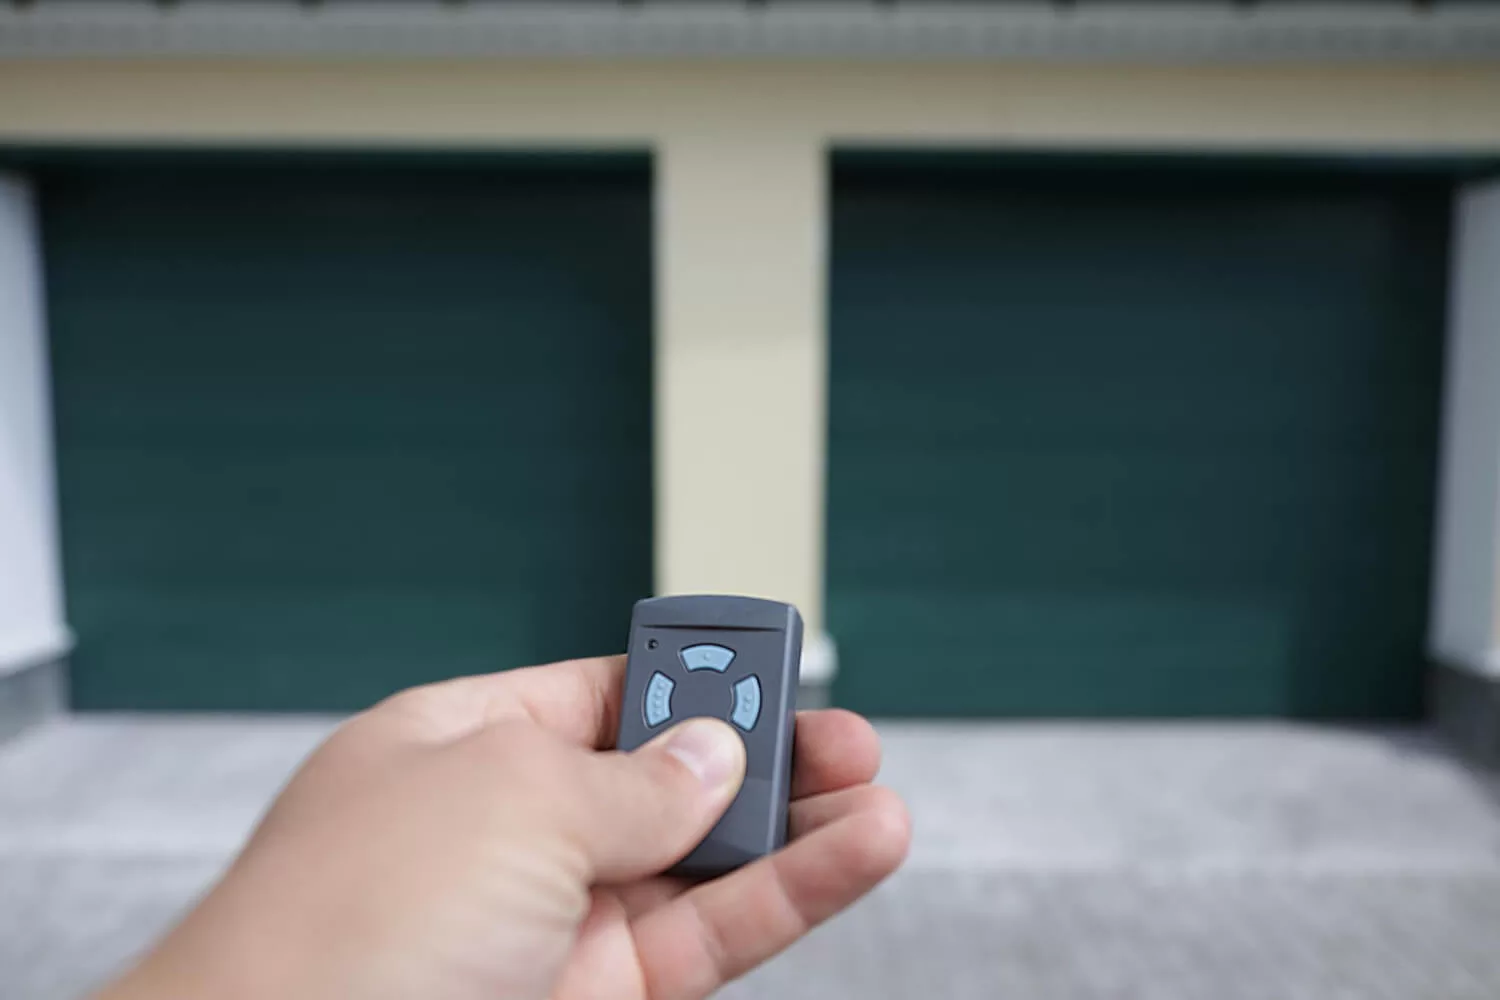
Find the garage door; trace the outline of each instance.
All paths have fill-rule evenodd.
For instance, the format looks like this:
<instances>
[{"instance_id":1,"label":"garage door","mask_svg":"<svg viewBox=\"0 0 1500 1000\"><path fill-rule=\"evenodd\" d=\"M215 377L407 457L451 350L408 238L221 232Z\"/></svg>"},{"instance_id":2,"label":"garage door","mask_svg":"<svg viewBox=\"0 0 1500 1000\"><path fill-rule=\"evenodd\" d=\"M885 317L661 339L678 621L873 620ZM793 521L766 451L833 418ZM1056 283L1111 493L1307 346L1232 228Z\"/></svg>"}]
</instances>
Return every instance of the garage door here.
<instances>
[{"instance_id":1,"label":"garage door","mask_svg":"<svg viewBox=\"0 0 1500 1000\"><path fill-rule=\"evenodd\" d=\"M72 694L80 709L347 709L426 679L620 649L632 601L651 591L649 170L644 161L526 165L162 162L43 171L43 224L55 375L61 520L69 620L78 635Z\"/></svg>"},{"instance_id":2,"label":"garage door","mask_svg":"<svg viewBox=\"0 0 1500 1000\"><path fill-rule=\"evenodd\" d=\"M834 174L828 620L842 654L837 700L876 714L923 715L1407 717L1419 712L1438 425L1449 197L1443 180L1371 169L1226 167L1155 162L1002 166L965 161L915 166L842 162Z\"/></svg>"}]
</instances>

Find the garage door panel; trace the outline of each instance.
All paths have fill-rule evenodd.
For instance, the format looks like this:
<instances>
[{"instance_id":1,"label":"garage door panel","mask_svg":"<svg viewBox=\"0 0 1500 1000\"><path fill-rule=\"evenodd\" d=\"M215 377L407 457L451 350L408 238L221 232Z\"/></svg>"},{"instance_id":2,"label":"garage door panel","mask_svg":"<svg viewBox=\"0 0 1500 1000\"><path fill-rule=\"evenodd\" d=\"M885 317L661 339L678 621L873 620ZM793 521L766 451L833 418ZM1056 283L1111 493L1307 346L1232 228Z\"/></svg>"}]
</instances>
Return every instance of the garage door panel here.
<instances>
[{"instance_id":1,"label":"garage door panel","mask_svg":"<svg viewBox=\"0 0 1500 1000\"><path fill-rule=\"evenodd\" d=\"M1257 446L1299 450L1337 445L1430 449L1426 425L1414 426L1402 409L1383 406L1381 400L1406 395L1414 384L1429 385L1438 374L1428 358L1413 364L1403 355L1371 361L1357 357L1302 364L1293 343L1262 362L1220 358L1201 364L1158 344L1153 329L1148 347L1102 364L1096 357L1067 365L1069 351L1057 350L1051 366L1028 365L1009 355L954 359L926 370L895 357L888 363L907 372L909 382L863 377L857 372L839 373L841 439L875 447L997 441L1021 448L1035 444L1043 432L1048 445L1092 447L1148 447L1154 443L1177 448L1210 438L1231 447ZM1196 419L1206 408L1222 414L1208 426ZM1214 335L1232 339L1236 333L1215 325ZM877 318L855 318L849 323L877 325ZM1339 388L1351 384L1362 387L1356 396ZM1128 381L1117 378L1123 368L1132 372ZM985 331L984 336L1002 337L1003 331Z\"/></svg>"},{"instance_id":2,"label":"garage door panel","mask_svg":"<svg viewBox=\"0 0 1500 1000\"><path fill-rule=\"evenodd\" d=\"M69 617L80 638L74 665L76 703L85 708L347 709L424 679L617 649L621 608L650 591L650 181L644 168L356 165L327 170L283 163L249 169L223 165L77 167L43 179L43 208L56 377L62 522Z\"/></svg>"},{"instance_id":3,"label":"garage door panel","mask_svg":"<svg viewBox=\"0 0 1500 1000\"><path fill-rule=\"evenodd\" d=\"M883 570L900 579L925 567L938 574L969 567L978 575L1005 574L1006 555L1027 555L1017 567L1031 574L1097 572L1115 566L1128 579L1140 574L1177 572L1183 579L1199 569L1210 578L1217 574L1294 579L1323 561L1358 558L1362 553L1379 551L1385 522L1426 510L1429 489L1379 470L1371 471L1388 456L1223 455L1204 461L1200 453L1122 456L1112 450L1076 455L1027 456L1007 452L940 451L921 455L896 453L860 468L851 459L840 479L845 488L878 504L878 512L850 513L836 530L859 542L845 557L852 573L863 576ZM1211 547L1176 546L1186 519L1194 532L1209 538L1230 537L1247 522L1256 524L1263 541L1271 544ZM1371 544L1336 546L1330 551L1319 545L1306 545L1305 560L1297 558L1304 545L1332 533ZM1134 543L1117 552L1111 548L1126 528L1154 557L1145 564ZM1077 561L1049 570L1048 551L1064 547ZM963 470L983 463L997 466L986 479ZM892 558L889 547L901 546L901 559ZM892 466L909 474L891 476Z\"/></svg>"},{"instance_id":4,"label":"garage door panel","mask_svg":"<svg viewBox=\"0 0 1500 1000\"><path fill-rule=\"evenodd\" d=\"M984 711L1010 715L1139 715L1143 702L1168 701L1195 715L1276 714L1287 697L1286 679L1268 678L1255 667L1268 661L1286 663L1296 644L1296 622L1272 595L1241 594L1226 600L1185 600L1175 592L1157 596L1135 592L1048 592L1030 586L1020 592L973 596L945 593L953 612L923 616L909 609L930 600L930 592L861 596L857 602L870 618L849 618L850 628L862 641L841 651L855 664L878 649L923 678L902 691L908 715L956 715L955 702L983 691ZM938 631L953 636L939 650L919 640ZM844 609L830 606L830 614L845 620ZM1047 635L1066 636L1067 642L1042 641ZM997 684L996 672L1004 673L1005 683Z\"/></svg>"},{"instance_id":5,"label":"garage door panel","mask_svg":"<svg viewBox=\"0 0 1500 1000\"><path fill-rule=\"evenodd\" d=\"M1324 714L1331 703L1347 712L1378 716L1391 712L1390 688L1409 684L1410 664L1387 655L1380 635L1338 625L1343 608L1319 606L1316 593L1289 600L1281 591L1248 591L1194 599L1172 590L1156 595L1140 591L1046 592L1029 585L1024 591L975 597L967 591L941 595L951 610L929 617L910 613L915 604L931 604L931 591L852 594L848 604L830 603L830 611L857 640L841 643L841 653L855 664L886 656L913 678L901 691L901 715L975 715L971 700L982 697L983 713L1064 717L1161 715L1157 706L1170 705L1175 715L1218 716ZM1349 689L1346 677L1319 667L1352 655L1364 657L1363 684ZM939 646L925 640L938 631L949 638Z\"/></svg>"},{"instance_id":6,"label":"garage door panel","mask_svg":"<svg viewBox=\"0 0 1500 1000\"><path fill-rule=\"evenodd\" d=\"M326 588L288 589L274 598L249 585L241 592L204 598L202 586L157 589L149 601L140 600L140 587L105 590L84 600L77 613L90 620L90 641L101 650L149 648L152 654L131 667L131 709L182 711L184 692L192 692L194 711L243 710L247 707L336 712L375 702L397 688L428 679L436 669L442 676L491 671L517 665L495 652L538 640L530 593L511 600L498 593L477 600L470 589L445 594L417 584L410 590L361 594L342 587L340 600L329 601ZM436 658L431 637L416 635L406 623L417 613L442 622L447 638ZM335 688L325 681L329 668L353 664L359 669L345 669ZM218 666L233 667L219 670L206 685L204 675ZM233 660L226 664L225 648L233 649Z\"/></svg>"},{"instance_id":7,"label":"garage door panel","mask_svg":"<svg viewBox=\"0 0 1500 1000\"><path fill-rule=\"evenodd\" d=\"M1446 182L1400 178L1265 177L1177 166L1180 182L1061 171L1049 175L848 168L835 173L830 423L829 622L842 651L838 698L868 712L903 714L1172 714L1412 715L1419 705L1441 354L1447 215Z\"/></svg>"}]
</instances>

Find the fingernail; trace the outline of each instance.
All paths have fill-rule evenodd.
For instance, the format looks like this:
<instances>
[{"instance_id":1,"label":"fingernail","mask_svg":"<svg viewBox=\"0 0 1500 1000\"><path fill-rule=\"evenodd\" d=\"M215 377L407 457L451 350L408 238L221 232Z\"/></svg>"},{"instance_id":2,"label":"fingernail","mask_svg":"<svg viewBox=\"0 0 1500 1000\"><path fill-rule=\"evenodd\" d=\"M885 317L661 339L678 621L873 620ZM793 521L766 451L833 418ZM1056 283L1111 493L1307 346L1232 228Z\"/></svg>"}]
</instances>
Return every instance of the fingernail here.
<instances>
[{"instance_id":1,"label":"fingernail","mask_svg":"<svg viewBox=\"0 0 1500 1000\"><path fill-rule=\"evenodd\" d=\"M725 723L712 719L692 719L681 724L666 736L665 748L692 772L706 788L715 788L739 781L743 769L744 747L739 737Z\"/></svg>"}]
</instances>

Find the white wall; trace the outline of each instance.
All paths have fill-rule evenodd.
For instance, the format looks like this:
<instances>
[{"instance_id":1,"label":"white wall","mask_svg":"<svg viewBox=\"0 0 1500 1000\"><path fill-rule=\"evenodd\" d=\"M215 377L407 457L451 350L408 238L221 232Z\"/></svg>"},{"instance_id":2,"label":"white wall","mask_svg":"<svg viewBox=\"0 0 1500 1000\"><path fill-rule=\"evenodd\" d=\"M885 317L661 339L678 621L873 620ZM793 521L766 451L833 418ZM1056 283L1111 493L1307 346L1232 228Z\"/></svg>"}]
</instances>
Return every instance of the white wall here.
<instances>
[{"instance_id":1,"label":"white wall","mask_svg":"<svg viewBox=\"0 0 1500 1000\"><path fill-rule=\"evenodd\" d=\"M19 178L0 174L0 675L67 652L71 642L63 617L54 497L54 474L49 382L43 312L39 247L34 199L29 185Z\"/></svg>"},{"instance_id":2,"label":"white wall","mask_svg":"<svg viewBox=\"0 0 1500 1000\"><path fill-rule=\"evenodd\" d=\"M1449 665L1500 676L1500 588L1496 588L1500 554L1500 181L1466 188L1456 203L1442 460L1430 647L1434 655Z\"/></svg>"}]
</instances>

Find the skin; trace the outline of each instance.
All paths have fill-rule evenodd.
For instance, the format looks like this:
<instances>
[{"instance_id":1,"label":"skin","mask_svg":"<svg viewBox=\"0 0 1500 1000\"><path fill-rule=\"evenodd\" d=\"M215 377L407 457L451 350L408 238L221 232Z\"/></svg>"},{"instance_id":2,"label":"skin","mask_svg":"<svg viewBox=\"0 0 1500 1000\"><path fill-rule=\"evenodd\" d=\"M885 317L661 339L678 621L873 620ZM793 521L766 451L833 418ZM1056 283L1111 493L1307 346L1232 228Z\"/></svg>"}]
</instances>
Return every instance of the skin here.
<instances>
[{"instance_id":1,"label":"skin","mask_svg":"<svg viewBox=\"0 0 1500 1000\"><path fill-rule=\"evenodd\" d=\"M718 720L690 719L630 754L612 751L623 683L623 657L568 662L435 684L401 693L343 724L293 777L222 880L139 965L98 995L101 1000L200 998L499 1000L696 1000L748 971L861 897L901 863L910 844L908 814L893 792L871 784L879 764L878 738L865 720L839 709L798 714L789 844L781 851L718 879L694 885L657 874L688 852L722 814L744 778L744 743Z\"/></svg>"}]
</instances>

